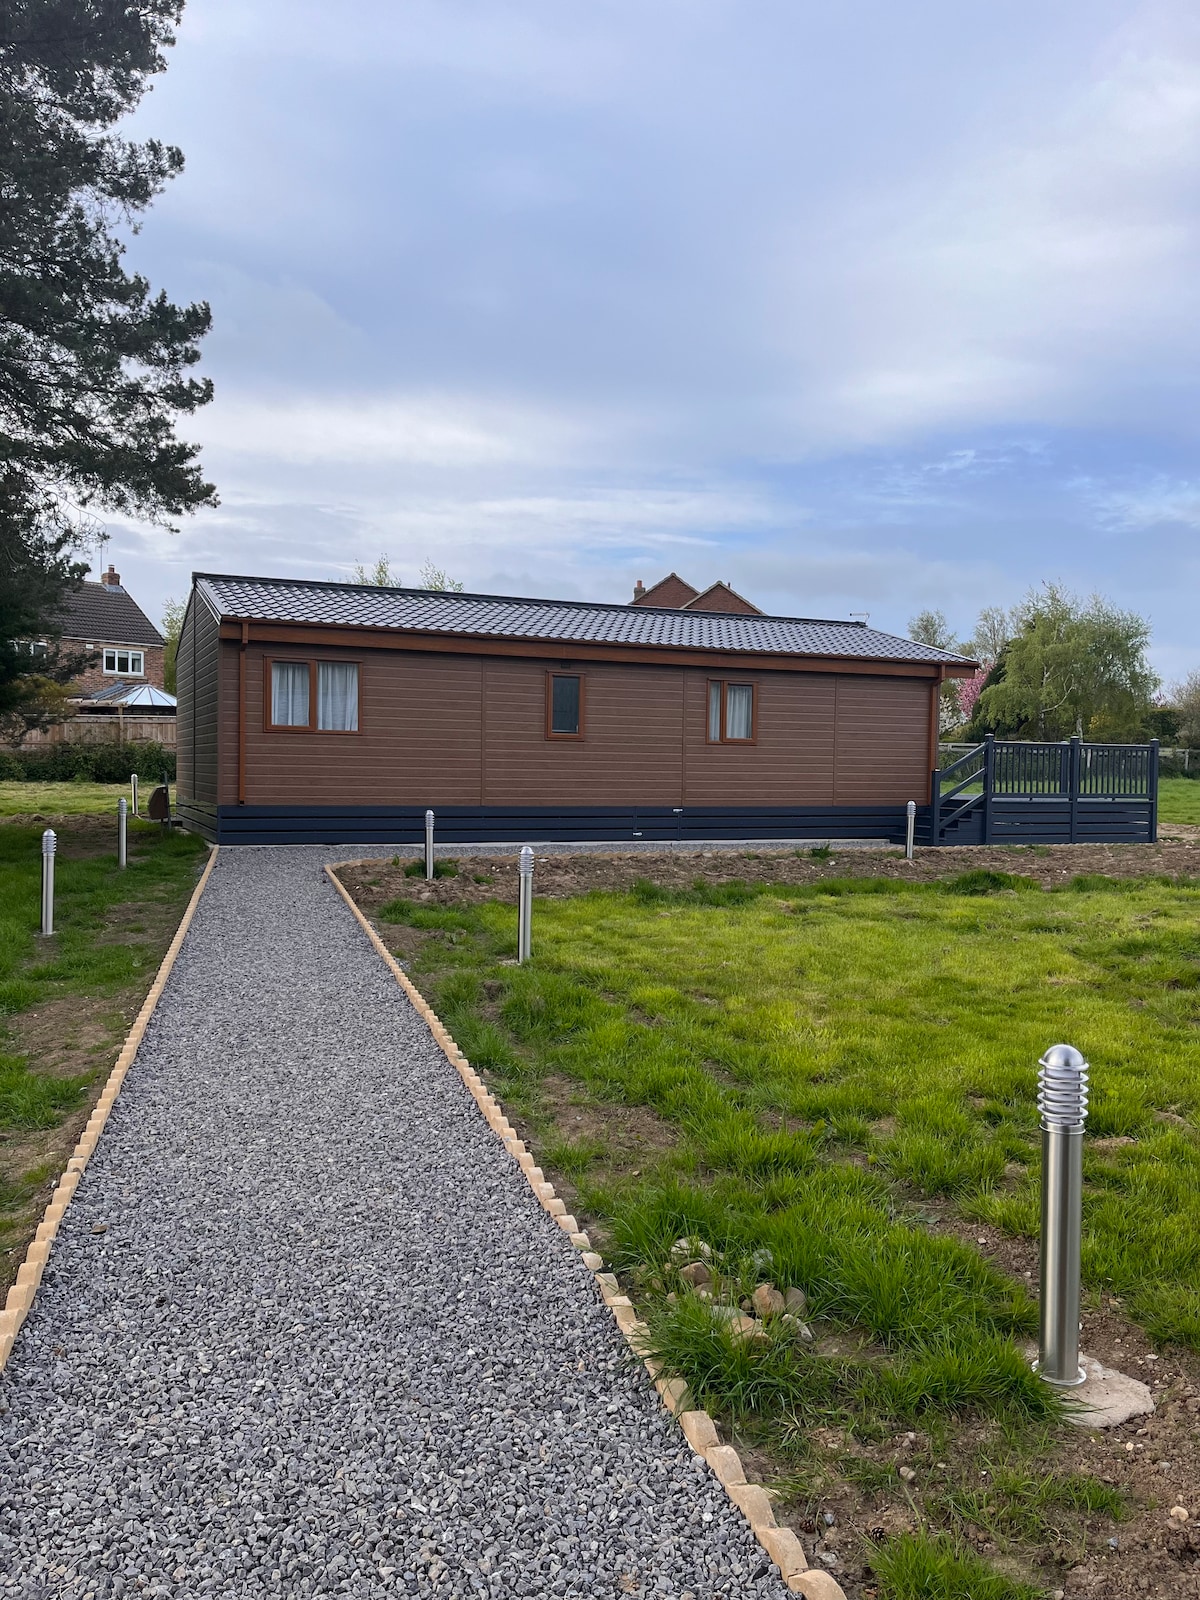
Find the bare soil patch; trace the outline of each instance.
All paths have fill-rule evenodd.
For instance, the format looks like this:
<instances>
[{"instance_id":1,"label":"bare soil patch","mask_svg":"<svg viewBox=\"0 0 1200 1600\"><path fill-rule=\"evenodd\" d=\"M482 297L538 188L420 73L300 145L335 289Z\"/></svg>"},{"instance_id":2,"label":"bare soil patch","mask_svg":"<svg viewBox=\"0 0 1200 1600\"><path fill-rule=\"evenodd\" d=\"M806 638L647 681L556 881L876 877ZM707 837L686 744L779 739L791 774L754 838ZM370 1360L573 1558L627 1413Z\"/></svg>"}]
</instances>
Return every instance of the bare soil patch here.
<instances>
[{"instance_id":1,"label":"bare soil patch","mask_svg":"<svg viewBox=\"0 0 1200 1600\"><path fill-rule=\"evenodd\" d=\"M1190 829L1187 837L1165 839L1157 845L1118 844L1035 847L971 847L918 850L912 863L899 851L875 849L840 849L827 858L786 850L683 852L664 851L558 854L535 858L535 894L548 897L567 897L595 890L625 891L640 879L668 888L687 888L698 880L714 886L734 881L805 886L846 877L894 878L917 882L941 880L974 870L1002 871L1030 878L1049 889L1085 873L1121 878L1161 875L1189 877L1200 874L1200 829ZM516 903L518 886L517 855L460 858L458 875L426 881L403 875L411 856L340 866L337 875L367 913L399 895L423 905L466 906L493 900Z\"/></svg>"}]
</instances>

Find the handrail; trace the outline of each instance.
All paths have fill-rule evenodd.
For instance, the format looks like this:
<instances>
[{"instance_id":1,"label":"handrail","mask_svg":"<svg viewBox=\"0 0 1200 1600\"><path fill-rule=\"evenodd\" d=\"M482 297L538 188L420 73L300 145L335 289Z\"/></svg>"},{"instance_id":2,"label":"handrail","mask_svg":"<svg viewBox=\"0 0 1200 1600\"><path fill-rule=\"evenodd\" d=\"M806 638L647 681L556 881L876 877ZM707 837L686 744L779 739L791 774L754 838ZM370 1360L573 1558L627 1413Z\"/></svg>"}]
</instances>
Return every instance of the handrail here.
<instances>
[{"instance_id":1,"label":"handrail","mask_svg":"<svg viewBox=\"0 0 1200 1600\"><path fill-rule=\"evenodd\" d=\"M988 736L982 745L974 747L945 767L933 771L931 787L933 842L941 842L954 823L972 811L982 810L983 843L991 842L993 801L1004 798L1058 801L1069 806L1069 835L1072 842L1079 836L1081 800L1136 800L1150 803L1152 835L1156 824L1159 750L1157 740L1145 745L1086 743L1077 737L1066 741L998 741ZM981 791L956 806L950 806L978 782ZM953 787L944 786L957 777Z\"/></svg>"},{"instance_id":2,"label":"handrail","mask_svg":"<svg viewBox=\"0 0 1200 1600\"><path fill-rule=\"evenodd\" d=\"M954 798L963 792L973 784L981 781L983 777L983 772L981 768L979 771L967 776L963 781L953 789L941 791L941 798L943 802Z\"/></svg>"},{"instance_id":3,"label":"handrail","mask_svg":"<svg viewBox=\"0 0 1200 1600\"><path fill-rule=\"evenodd\" d=\"M981 808L984 802L985 796L981 793L971 797L962 805L952 812L940 818L940 827L943 832L964 816L973 810Z\"/></svg>"},{"instance_id":4,"label":"handrail","mask_svg":"<svg viewBox=\"0 0 1200 1600\"><path fill-rule=\"evenodd\" d=\"M984 746L980 745L973 748L964 755L947 767L939 769L940 775L943 779L950 776L959 768L976 756L982 757Z\"/></svg>"}]
</instances>

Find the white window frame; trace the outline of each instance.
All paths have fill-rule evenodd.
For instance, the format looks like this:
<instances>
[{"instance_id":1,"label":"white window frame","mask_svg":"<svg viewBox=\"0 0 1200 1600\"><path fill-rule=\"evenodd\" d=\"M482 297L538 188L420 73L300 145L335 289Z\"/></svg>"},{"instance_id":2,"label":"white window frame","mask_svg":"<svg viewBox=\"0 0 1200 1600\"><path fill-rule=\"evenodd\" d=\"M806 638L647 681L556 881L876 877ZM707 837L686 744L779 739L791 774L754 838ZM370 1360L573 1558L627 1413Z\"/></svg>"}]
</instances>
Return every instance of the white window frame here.
<instances>
[{"instance_id":1,"label":"white window frame","mask_svg":"<svg viewBox=\"0 0 1200 1600\"><path fill-rule=\"evenodd\" d=\"M103 647L103 670L106 675L143 677L145 673L144 666L144 651L127 647ZM119 664L122 655L126 658L127 664L123 669Z\"/></svg>"}]
</instances>

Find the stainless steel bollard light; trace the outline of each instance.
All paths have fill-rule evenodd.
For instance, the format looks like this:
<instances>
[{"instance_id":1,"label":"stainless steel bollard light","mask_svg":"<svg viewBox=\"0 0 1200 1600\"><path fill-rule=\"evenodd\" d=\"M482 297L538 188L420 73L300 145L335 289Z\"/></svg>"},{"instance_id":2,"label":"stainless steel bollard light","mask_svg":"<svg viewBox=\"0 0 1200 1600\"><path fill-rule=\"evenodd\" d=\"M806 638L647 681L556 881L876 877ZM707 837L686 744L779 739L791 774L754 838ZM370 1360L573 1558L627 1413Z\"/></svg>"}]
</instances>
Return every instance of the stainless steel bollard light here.
<instances>
[{"instance_id":1,"label":"stainless steel bollard light","mask_svg":"<svg viewBox=\"0 0 1200 1600\"><path fill-rule=\"evenodd\" d=\"M905 851L906 859L910 860L914 859L915 832L916 812L917 808L915 801L908 801L906 811L906 846Z\"/></svg>"},{"instance_id":2,"label":"stainless steel bollard light","mask_svg":"<svg viewBox=\"0 0 1200 1600\"><path fill-rule=\"evenodd\" d=\"M425 813L425 875L427 882L434 879L434 838L435 814L432 809L427 809Z\"/></svg>"},{"instance_id":3,"label":"stainless steel bollard light","mask_svg":"<svg viewBox=\"0 0 1200 1600\"><path fill-rule=\"evenodd\" d=\"M125 869L127 865L127 819L128 811L127 800L121 796L118 801L118 869Z\"/></svg>"},{"instance_id":4,"label":"stainless steel bollard light","mask_svg":"<svg viewBox=\"0 0 1200 1600\"><path fill-rule=\"evenodd\" d=\"M525 846L520 850L519 861L518 953L518 962L523 964L531 959L531 927L534 854L531 847Z\"/></svg>"},{"instance_id":5,"label":"stainless steel bollard light","mask_svg":"<svg viewBox=\"0 0 1200 1600\"><path fill-rule=\"evenodd\" d=\"M42 835L42 881L41 932L42 936L51 936L54 932L54 873L55 869L56 835L53 829L47 828Z\"/></svg>"},{"instance_id":6,"label":"stainless steel bollard light","mask_svg":"<svg viewBox=\"0 0 1200 1600\"><path fill-rule=\"evenodd\" d=\"M1061 1044L1050 1047L1039 1063L1038 1096L1043 1152L1041 1210L1039 1375L1047 1382L1060 1387L1073 1387L1086 1380L1086 1372L1079 1362L1082 1204L1082 1149L1088 1099L1088 1063L1076 1048Z\"/></svg>"},{"instance_id":7,"label":"stainless steel bollard light","mask_svg":"<svg viewBox=\"0 0 1200 1600\"><path fill-rule=\"evenodd\" d=\"M138 774L135 772L131 774L130 782L131 788L131 808L132 814L136 817L139 815Z\"/></svg>"}]
</instances>

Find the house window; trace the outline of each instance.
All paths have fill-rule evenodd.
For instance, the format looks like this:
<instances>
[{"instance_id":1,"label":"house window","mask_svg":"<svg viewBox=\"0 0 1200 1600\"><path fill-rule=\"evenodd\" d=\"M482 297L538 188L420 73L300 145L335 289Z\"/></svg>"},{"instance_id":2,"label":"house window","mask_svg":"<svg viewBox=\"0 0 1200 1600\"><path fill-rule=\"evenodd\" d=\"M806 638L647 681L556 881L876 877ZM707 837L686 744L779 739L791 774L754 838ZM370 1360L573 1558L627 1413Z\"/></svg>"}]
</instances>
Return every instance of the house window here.
<instances>
[{"instance_id":1,"label":"house window","mask_svg":"<svg viewBox=\"0 0 1200 1600\"><path fill-rule=\"evenodd\" d=\"M104 648L104 673L120 675L139 676L144 675L144 653L139 650Z\"/></svg>"},{"instance_id":2,"label":"house window","mask_svg":"<svg viewBox=\"0 0 1200 1600\"><path fill-rule=\"evenodd\" d=\"M310 727L310 664L306 662L277 661L272 663L271 712L271 724L278 727Z\"/></svg>"},{"instance_id":3,"label":"house window","mask_svg":"<svg viewBox=\"0 0 1200 1600\"><path fill-rule=\"evenodd\" d=\"M359 669L356 663L322 661L317 663L317 727L324 731L358 731L358 687Z\"/></svg>"},{"instance_id":4,"label":"house window","mask_svg":"<svg viewBox=\"0 0 1200 1600\"><path fill-rule=\"evenodd\" d=\"M359 664L348 662L276 660L270 663L268 720L271 727L340 732L357 732L359 725Z\"/></svg>"},{"instance_id":5,"label":"house window","mask_svg":"<svg viewBox=\"0 0 1200 1600\"><path fill-rule=\"evenodd\" d=\"M582 675L566 673L548 673L547 681L546 734L547 738L583 738L584 686Z\"/></svg>"},{"instance_id":6,"label":"house window","mask_svg":"<svg viewBox=\"0 0 1200 1600\"><path fill-rule=\"evenodd\" d=\"M754 684L710 680L708 686L707 737L708 743L753 743L757 739L755 693Z\"/></svg>"},{"instance_id":7,"label":"house window","mask_svg":"<svg viewBox=\"0 0 1200 1600\"><path fill-rule=\"evenodd\" d=\"M24 640L17 642L17 648L35 658L45 658L49 652L48 640Z\"/></svg>"}]
</instances>

